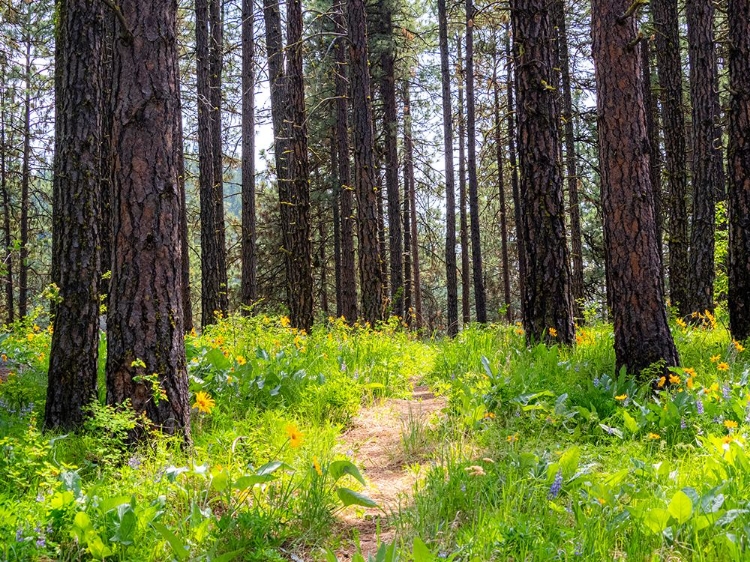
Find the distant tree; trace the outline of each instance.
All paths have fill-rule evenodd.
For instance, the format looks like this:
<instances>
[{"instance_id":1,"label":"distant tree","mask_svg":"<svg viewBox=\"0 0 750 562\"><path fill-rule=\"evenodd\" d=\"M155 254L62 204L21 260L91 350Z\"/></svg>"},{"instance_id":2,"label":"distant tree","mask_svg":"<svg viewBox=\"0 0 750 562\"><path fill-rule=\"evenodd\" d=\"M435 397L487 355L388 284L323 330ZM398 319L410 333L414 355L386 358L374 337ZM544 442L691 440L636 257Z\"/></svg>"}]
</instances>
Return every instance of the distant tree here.
<instances>
[{"instance_id":1,"label":"distant tree","mask_svg":"<svg viewBox=\"0 0 750 562\"><path fill-rule=\"evenodd\" d=\"M453 140L453 118L450 81L451 80L448 38L447 9L445 0L438 0L439 36L441 63L441 81L443 124L443 139L445 170L446 209L446 234L445 249L447 300L447 331L450 336L457 335L459 326L458 321L458 301L456 247L455 178L454 169Z\"/></svg>"},{"instance_id":2,"label":"distant tree","mask_svg":"<svg viewBox=\"0 0 750 562\"><path fill-rule=\"evenodd\" d=\"M729 0L728 9L729 35L729 69L730 81L729 88L731 93L729 113L729 239L729 296L728 300L731 332L735 339L743 341L750 337L750 4L745 0Z\"/></svg>"},{"instance_id":3,"label":"distant tree","mask_svg":"<svg viewBox=\"0 0 750 562\"><path fill-rule=\"evenodd\" d=\"M655 34L655 41L658 76L661 93L661 100L666 158L666 177L669 194L669 282L672 304L677 307L681 315L689 315L688 279L688 246L689 242L687 204L686 145L682 82L682 70L680 52L678 6L677 0L652 0L651 5Z\"/></svg>"},{"instance_id":4,"label":"distant tree","mask_svg":"<svg viewBox=\"0 0 750 562\"><path fill-rule=\"evenodd\" d=\"M361 300L361 314L364 320L374 323L382 318L382 296L383 278L378 237L378 196L375 178L376 172L373 150L374 144L372 124L372 113L368 61L366 15L363 0L347 0L348 30L350 46L350 80L352 107L352 142L354 150L354 180L358 207L359 261Z\"/></svg>"},{"instance_id":5,"label":"distant tree","mask_svg":"<svg viewBox=\"0 0 750 562\"><path fill-rule=\"evenodd\" d=\"M714 259L715 237L715 195L724 191L725 181L721 143L719 86L714 29L714 5L712 0L686 0L690 69L690 86L692 106L692 144L693 150L692 167L693 209L690 245L689 312L714 311L713 299L715 271Z\"/></svg>"},{"instance_id":6,"label":"distant tree","mask_svg":"<svg viewBox=\"0 0 750 562\"><path fill-rule=\"evenodd\" d=\"M552 341L568 344L573 343L575 334L573 323L570 287L570 267L566 241L562 178L559 151L558 127L560 116L556 101L556 89L553 85L553 29L549 3L545 0L512 0L511 5L514 45L516 57L516 112L518 124L518 149L520 164L520 185L522 233L525 256L525 270L522 301L523 324L529 342Z\"/></svg>"},{"instance_id":7,"label":"distant tree","mask_svg":"<svg viewBox=\"0 0 750 562\"><path fill-rule=\"evenodd\" d=\"M7 92L7 73L6 68L7 60L3 60L0 69L0 187L2 202L3 230L3 244L6 256L5 261L6 272L4 276L5 302L7 313L7 322L11 324L14 320L13 262L12 249L10 196L8 156L11 134L5 131L8 127L6 110Z\"/></svg>"},{"instance_id":8,"label":"distant tree","mask_svg":"<svg viewBox=\"0 0 750 562\"><path fill-rule=\"evenodd\" d=\"M108 346L107 367L107 403L118 405L129 399L136 412L144 412L156 426L169 433L179 433L190 440L190 405L183 333L182 256L180 233L181 197L174 125L179 107L176 25L177 5L175 0L121 0L119 4L123 18L116 32L125 35L116 42L114 55L113 138L116 147L114 163L113 240L117 249L113 263L107 332Z\"/></svg>"},{"instance_id":9,"label":"distant tree","mask_svg":"<svg viewBox=\"0 0 750 562\"><path fill-rule=\"evenodd\" d=\"M404 178L405 188L404 192L405 200L404 205L409 207L409 220L404 222L404 230L409 229L408 242L405 237L405 244L408 248L411 291L411 305L413 318L408 321L416 328L421 328L423 323L423 306L421 284L421 273L418 237L416 201L416 183L415 176L413 130L412 126L410 85L408 80L405 80L403 89L404 95L404 167L405 171Z\"/></svg>"},{"instance_id":10,"label":"distant tree","mask_svg":"<svg viewBox=\"0 0 750 562\"><path fill-rule=\"evenodd\" d=\"M462 318L463 323L467 324L471 321L470 288L471 281L469 233L467 209L466 162L466 142L464 110L464 75L461 50L462 39L459 34L456 41L457 49L458 71L457 70L458 91L457 106L459 147L459 208L461 256Z\"/></svg>"},{"instance_id":11,"label":"distant tree","mask_svg":"<svg viewBox=\"0 0 750 562\"><path fill-rule=\"evenodd\" d=\"M97 397L97 378L101 266L100 245L100 212L102 193L100 186L100 152L102 143L103 83L103 35L104 4L81 0L60 0L57 5L56 60L65 62L57 71L56 97L57 113L53 182L54 200L53 244L56 276L53 281L59 288L59 302L55 303L54 329L51 345L44 425L51 429L69 429L80 425L83 419L83 407Z\"/></svg>"},{"instance_id":12,"label":"distant tree","mask_svg":"<svg viewBox=\"0 0 750 562\"><path fill-rule=\"evenodd\" d=\"M662 286L659 275L660 267L649 172L649 148L643 97L640 49L632 45L637 33L636 17L624 15L631 4L630 0L593 0L592 7L593 50L596 77L600 160L606 254L614 326L616 365L636 375L659 360L666 366L678 365L679 358L668 326Z\"/></svg>"}]
</instances>

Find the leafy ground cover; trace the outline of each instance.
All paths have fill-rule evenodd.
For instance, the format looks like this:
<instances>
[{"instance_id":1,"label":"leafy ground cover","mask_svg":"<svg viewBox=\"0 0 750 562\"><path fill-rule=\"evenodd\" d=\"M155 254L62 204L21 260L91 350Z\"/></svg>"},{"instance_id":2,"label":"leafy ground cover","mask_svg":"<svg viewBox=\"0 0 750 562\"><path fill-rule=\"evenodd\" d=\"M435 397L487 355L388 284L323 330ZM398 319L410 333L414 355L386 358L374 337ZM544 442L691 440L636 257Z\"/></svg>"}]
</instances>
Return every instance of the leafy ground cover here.
<instances>
[{"instance_id":1,"label":"leafy ground cover","mask_svg":"<svg viewBox=\"0 0 750 562\"><path fill-rule=\"evenodd\" d=\"M417 337L393 320L375 329L331 319L308 334L290 328L285 317L232 317L186 340L193 402L193 447L159 435L127 410L93 404L85 429L77 434L51 434L40 431L50 331L39 316L7 328L0 336L0 560L360 560L395 561L580 560L747 560L750 529L750 456L747 452L750 362L743 342L732 342L720 318L708 315L672 325L683 366L638 382L614 371L611 326L593 323L578 329L576 347L526 347L519 326L470 326L454 340ZM136 427L146 436L136 448L128 444L128 434Z\"/></svg>"}]
</instances>

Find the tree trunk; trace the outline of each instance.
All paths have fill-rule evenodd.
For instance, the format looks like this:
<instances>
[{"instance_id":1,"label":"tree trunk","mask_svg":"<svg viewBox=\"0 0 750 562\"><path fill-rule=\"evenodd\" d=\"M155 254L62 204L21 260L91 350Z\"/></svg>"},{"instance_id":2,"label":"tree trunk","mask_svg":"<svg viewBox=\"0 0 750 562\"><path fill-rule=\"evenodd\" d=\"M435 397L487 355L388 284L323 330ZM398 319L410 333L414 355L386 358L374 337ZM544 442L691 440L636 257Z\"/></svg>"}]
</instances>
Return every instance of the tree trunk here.
<instances>
[{"instance_id":1,"label":"tree trunk","mask_svg":"<svg viewBox=\"0 0 750 562\"><path fill-rule=\"evenodd\" d=\"M339 318L343 316L342 307L342 266L341 243L341 195L343 188L342 184L338 181L338 172L339 168L338 159L338 149L336 135L336 104L338 100L334 100L331 106L331 113L334 120L334 126L331 131L330 144L330 169L332 181L332 198L330 203L332 211L333 221L334 261L334 271L336 306L336 317Z\"/></svg>"},{"instance_id":2,"label":"tree trunk","mask_svg":"<svg viewBox=\"0 0 750 562\"><path fill-rule=\"evenodd\" d=\"M175 148L177 161L178 179L178 185L181 197L180 224L180 244L182 256L181 272L182 286L183 318L183 326L185 333L191 332L194 328L192 309L191 284L189 253L189 235L187 211L184 154L184 140L182 120L182 106L180 97L178 110L175 119ZM181 91L179 70L177 76L177 92Z\"/></svg>"},{"instance_id":3,"label":"tree trunk","mask_svg":"<svg viewBox=\"0 0 750 562\"><path fill-rule=\"evenodd\" d=\"M348 123L348 107L346 42L343 36L336 41L335 49L336 59L335 90L336 100L336 140L338 163L337 175L339 191L341 218L341 313L348 322L353 323L357 317L357 305L354 236L355 218L353 204L353 191L351 183L350 157ZM346 34L346 27L344 13L344 0L338 0L334 16L334 20L338 34Z\"/></svg>"},{"instance_id":4,"label":"tree trunk","mask_svg":"<svg viewBox=\"0 0 750 562\"><path fill-rule=\"evenodd\" d=\"M175 144L175 125L179 104L176 24L177 4L175 0L119 0L126 29L116 43L114 62L114 117L113 139L115 143L113 236L117 251L113 263L108 323L107 400L109 404L120 404L129 399L135 412L144 412L156 426L169 433L180 433L190 442L190 408L183 333L180 228L181 200Z\"/></svg>"},{"instance_id":5,"label":"tree trunk","mask_svg":"<svg viewBox=\"0 0 750 562\"><path fill-rule=\"evenodd\" d=\"M516 116L514 102L515 81L513 77L514 68L513 59L510 43L510 23L506 30L505 46L507 65L506 73L508 78L507 89L507 98L508 110L507 119L509 160L511 175L511 184L514 207L514 214L519 274L518 278L520 295L524 295L525 275L526 269L521 207L522 203L519 190L519 183L516 150Z\"/></svg>"},{"instance_id":6,"label":"tree trunk","mask_svg":"<svg viewBox=\"0 0 750 562\"><path fill-rule=\"evenodd\" d=\"M677 307L680 315L684 316L689 314L688 282L688 232L685 122L682 98L682 70L680 57L678 8L676 0L651 0L651 7L654 21L656 53L659 82L661 91L667 178L670 208L669 227L669 280L672 305Z\"/></svg>"},{"instance_id":7,"label":"tree trunk","mask_svg":"<svg viewBox=\"0 0 750 562\"><path fill-rule=\"evenodd\" d=\"M6 80L5 68L3 66L0 77L2 81L0 85L0 189L2 197L5 262L5 296L8 325L14 321L13 269L11 225L10 220L11 211L9 189L7 180L8 170L7 156L8 148L6 132L5 94Z\"/></svg>"},{"instance_id":8,"label":"tree trunk","mask_svg":"<svg viewBox=\"0 0 750 562\"><path fill-rule=\"evenodd\" d=\"M455 180L453 154L453 122L450 80L450 68L447 23L447 13L445 0L438 0L439 36L441 63L442 106L443 114L443 136L445 171L446 209L446 236L445 249L447 300L447 332L450 337L458 334L459 325L458 320L458 303L456 243Z\"/></svg>"},{"instance_id":9,"label":"tree trunk","mask_svg":"<svg viewBox=\"0 0 750 562\"><path fill-rule=\"evenodd\" d=\"M657 97L651 84L652 80L650 45L650 40L645 36L641 41L642 57L642 73L644 106L646 118L646 125L650 148L649 153L650 159L649 172L654 203L654 216L656 227L657 244L660 266L660 280L664 288L663 247L662 240L663 225L662 214L662 180L661 157L658 122L659 111Z\"/></svg>"},{"instance_id":10,"label":"tree trunk","mask_svg":"<svg viewBox=\"0 0 750 562\"><path fill-rule=\"evenodd\" d=\"M287 160L288 172L287 186L284 191L286 198L280 200L281 207L286 209L288 221L282 222L282 235L285 251L287 275L287 301L290 313L291 326L309 331L313 323L313 289L311 232L309 171L302 54L302 30L303 26L301 0L287 0L287 64L286 77L288 140L289 156Z\"/></svg>"},{"instance_id":11,"label":"tree trunk","mask_svg":"<svg viewBox=\"0 0 750 562\"><path fill-rule=\"evenodd\" d=\"M64 60L56 87L56 130L53 186L55 203L53 233L57 276L53 281L59 288L60 301L56 304L50 356L44 426L49 429L70 429L80 425L83 419L82 408L97 397L97 378L101 268L100 229L101 181L102 115L104 107L103 72L104 63L103 4L80 0L63 0L58 2L57 60Z\"/></svg>"},{"instance_id":12,"label":"tree trunk","mask_svg":"<svg viewBox=\"0 0 750 562\"><path fill-rule=\"evenodd\" d=\"M404 119L405 132L405 157L406 175L405 182L408 186L407 200L410 210L410 219L408 227L410 231L409 242L410 246L409 250L412 269L411 273L414 326L418 329L423 326L423 309L421 289L421 274L419 256L418 236L416 204L416 190L414 168L412 122L410 111L411 106L408 81L405 85L405 107L409 107L408 117Z\"/></svg>"},{"instance_id":13,"label":"tree trunk","mask_svg":"<svg viewBox=\"0 0 750 562\"><path fill-rule=\"evenodd\" d=\"M474 74L473 31L475 10L473 4L473 0L466 0L466 94L467 116L468 154L468 174L469 196L470 229L472 256L472 266L475 302L477 322L483 323L487 322L486 302L480 241L479 207L476 153Z\"/></svg>"},{"instance_id":14,"label":"tree trunk","mask_svg":"<svg viewBox=\"0 0 750 562\"><path fill-rule=\"evenodd\" d=\"M216 116L214 108L212 53L210 25L211 21L209 0L195 0L196 22L196 66L197 70L199 175L201 233L201 306L203 326L213 324L216 320L216 312L224 313L227 309L226 272L223 230L223 218L217 200L222 199L221 178L216 176L215 156L216 152L214 146L216 141L214 120Z\"/></svg>"},{"instance_id":15,"label":"tree trunk","mask_svg":"<svg viewBox=\"0 0 750 562\"><path fill-rule=\"evenodd\" d=\"M354 149L354 180L358 207L359 260L360 280L362 300L361 311L363 319L373 324L382 318L382 289L383 281L380 263L380 250L378 240L378 194L375 189L374 144L372 125L372 110L370 92L370 78L368 65L366 19L364 0L347 0L348 26L350 46L350 70L351 98L353 102L352 138Z\"/></svg>"},{"instance_id":16,"label":"tree trunk","mask_svg":"<svg viewBox=\"0 0 750 562\"><path fill-rule=\"evenodd\" d=\"M411 128L411 114L409 85L406 79L403 85L403 113L404 127L403 144L404 148L403 169L403 212L404 256L404 299L405 321L411 326L415 317L414 311L413 284L413 269L411 251L411 221L410 186L410 163L407 156L413 152L411 145L411 137L408 133Z\"/></svg>"},{"instance_id":17,"label":"tree trunk","mask_svg":"<svg viewBox=\"0 0 750 562\"><path fill-rule=\"evenodd\" d=\"M284 127L285 82L284 69L283 44L279 4L278 0L264 0L263 5L265 28L266 48L270 89L272 122L274 137L274 155L278 187L280 191L284 189L282 185L287 175L286 165L287 151L286 143L287 139ZM285 219L282 208L282 221Z\"/></svg>"},{"instance_id":18,"label":"tree trunk","mask_svg":"<svg viewBox=\"0 0 750 562\"><path fill-rule=\"evenodd\" d=\"M725 182L721 144L719 88L714 29L714 8L712 0L686 0L690 67L690 85L692 104L692 139L693 153L692 162L693 214L690 249L689 311L702 313L707 310L713 313L714 307L713 297L715 272L714 258L715 238L715 194L723 192Z\"/></svg>"},{"instance_id":19,"label":"tree trunk","mask_svg":"<svg viewBox=\"0 0 750 562\"><path fill-rule=\"evenodd\" d=\"M392 26L392 9L391 0L379 0L381 49L382 47L381 60L382 74L380 88L383 99L383 119L385 170L385 181L387 194L390 271L390 286L391 314L401 317L404 315L403 298L404 285L403 276L403 257L401 211L398 175L397 132L398 133L394 63L395 50Z\"/></svg>"},{"instance_id":20,"label":"tree trunk","mask_svg":"<svg viewBox=\"0 0 750 562\"><path fill-rule=\"evenodd\" d=\"M28 303L28 277L29 265L28 261L29 255L29 204L31 141L31 129L30 125L31 107L31 80L32 76L31 53L31 40L28 36L25 40L26 44L24 77L25 77L23 145L21 188L20 253L19 260L19 319L26 318Z\"/></svg>"},{"instance_id":21,"label":"tree trunk","mask_svg":"<svg viewBox=\"0 0 750 562\"><path fill-rule=\"evenodd\" d=\"M255 191L255 73L254 61L255 49L254 26L254 8L252 0L242 0L242 229L241 244L242 262L241 301L244 306L249 307L255 303L258 297L257 291L256 224Z\"/></svg>"},{"instance_id":22,"label":"tree trunk","mask_svg":"<svg viewBox=\"0 0 750 562\"><path fill-rule=\"evenodd\" d=\"M105 9L102 18L102 38L101 84L103 91L99 97L101 105L99 112L101 125L98 180L99 178L100 200L99 237L100 241L100 269L102 273L110 272L113 247L111 230L112 216L112 165L113 151L111 135L112 127L112 109L111 105L112 91L112 71L114 42L115 14L109 9ZM102 304L106 306L109 289L109 280L102 280L99 289L102 296Z\"/></svg>"},{"instance_id":23,"label":"tree trunk","mask_svg":"<svg viewBox=\"0 0 750 562\"><path fill-rule=\"evenodd\" d=\"M614 325L616 364L636 375L654 363L662 361L664 367L678 364L679 359L668 327L662 287L659 278L659 260L649 172L649 152L643 96L640 50L631 45L637 33L637 22L635 16L621 17L631 4L630 0L593 0L592 5L593 49L598 97L598 116L599 144L605 236Z\"/></svg>"},{"instance_id":24,"label":"tree trunk","mask_svg":"<svg viewBox=\"0 0 750 562\"><path fill-rule=\"evenodd\" d=\"M519 130L518 147L520 159L520 192L522 199L522 233L526 258L522 307L524 327L528 343L543 341L571 344L574 340L574 332L570 287L570 267L566 240L562 174L558 158L559 152L558 125L560 118L550 70L553 66L553 28L547 0L512 0L512 21L517 64L516 69L516 110Z\"/></svg>"},{"instance_id":25,"label":"tree trunk","mask_svg":"<svg viewBox=\"0 0 750 562\"><path fill-rule=\"evenodd\" d=\"M327 284L326 250L327 238L325 215L321 212L318 223L318 231L320 240L318 254L318 258L320 265L320 292L319 294L321 310L324 313L325 317L329 317L329 308Z\"/></svg>"},{"instance_id":26,"label":"tree trunk","mask_svg":"<svg viewBox=\"0 0 750 562\"><path fill-rule=\"evenodd\" d=\"M565 148L565 163L567 178L570 226L572 267L571 274L571 290L573 301L574 318L579 322L583 322L584 283L582 249L582 240L578 188L579 182L576 159L571 81L570 76L567 30L565 15L565 0L556 0L554 8L558 31L558 40L562 94L562 112L563 132Z\"/></svg>"},{"instance_id":27,"label":"tree trunk","mask_svg":"<svg viewBox=\"0 0 750 562\"><path fill-rule=\"evenodd\" d=\"M505 187L504 174L504 146L502 142L500 111L500 85L498 80L497 69L499 62L497 49L494 53L493 70L494 116L496 159L498 178L498 189L500 213L502 270L503 281L504 301L506 320L510 323L512 319L508 246Z\"/></svg>"},{"instance_id":28,"label":"tree trunk","mask_svg":"<svg viewBox=\"0 0 750 562\"><path fill-rule=\"evenodd\" d=\"M745 0L729 0L728 18L729 24L729 71L730 77L729 148L729 249L729 302L730 330L735 340L744 341L750 337L750 4Z\"/></svg>"},{"instance_id":29,"label":"tree trunk","mask_svg":"<svg viewBox=\"0 0 750 562\"><path fill-rule=\"evenodd\" d=\"M461 52L462 40L460 34L457 38L457 58L459 67L457 72L458 86L458 104L459 154L459 200L460 222L461 264L462 304L462 318L463 324L471 323L470 288L470 252L468 226L465 157L465 142L464 97L464 75L462 62L463 58Z\"/></svg>"}]
</instances>

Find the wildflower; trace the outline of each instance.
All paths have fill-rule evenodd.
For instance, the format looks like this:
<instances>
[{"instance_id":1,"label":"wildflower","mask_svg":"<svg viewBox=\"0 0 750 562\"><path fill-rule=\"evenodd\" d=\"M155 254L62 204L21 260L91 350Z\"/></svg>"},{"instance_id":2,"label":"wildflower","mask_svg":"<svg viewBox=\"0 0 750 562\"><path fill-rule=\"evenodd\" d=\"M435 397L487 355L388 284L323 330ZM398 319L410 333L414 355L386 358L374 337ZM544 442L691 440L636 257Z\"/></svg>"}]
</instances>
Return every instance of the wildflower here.
<instances>
[{"instance_id":1,"label":"wildflower","mask_svg":"<svg viewBox=\"0 0 750 562\"><path fill-rule=\"evenodd\" d=\"M320 476L324 475L323 474L320 464L317 457L313 457L313 467L316 473Z\"/></svg>"},{"instance_id":2,"label":"wildflower","mask_svg":"<svg viewBox=\"0 0 750 562\"><path fill-rule=\"evenodd\" d=\"M506 438L508 442L508 443L512 444L518 441L518 435L516 434L512 435L510 435Z\"/></svg>"},{"instance_id":3,"label":"wildflower","mask_svg":"<svg viewBox=\"0 0 750 562\"><path fill-rule=\"evenodd\" d=\"M34 335L33 333L29 333L28 335L27 333L27 340L29 341L33 341L34 337Z\"/></svg>"},{"instance_id":4,"label":"wildflower","mask_svg":"<svg viewBox=\"0 0 750 562\"><path fill-rule=\"evenodd\" d=\"M294 424L287 424L285 430L289 439L289 443L292 448L296 448L300 446L303 440L303 434L299 430Z\"/></svg>"},{"instance_id":5,"label":"wildflower","mask_svg":"<svg viewBox=\"0 0 750 562\"><path fill-rule=\"evenodd\" d=\"M678 384L682 381L681 380L679 376L674 374L670 374L669 378L669 382L672 384Z\"/></svg>"},{"instance_id":6,"label":"wildflower","mask_svg":"<svg viewBox=\"0 0 750 562\"><path fill-rule=\"evenodd\" d=\"M728 449L728 445L734 440L732 436L728 435L722 438L722 442L726 449L727 447Z\"/></svg>"},{"instance_id":7,"label":"wildflower","mask_svg":"<svg viewBox=\"0 0 750 562\"><path fill-rule=\"evenodd\" d=\"M194 327L193 327L190 332L190 336L193 337L197 337L197 333Z\"/></svg>"},{"instance_id":8,"label":"wildflower","mask_svg":"<svg viewBox=\"0 0 750 562\"><path fill-rule=\"evenodd\" d=\"M724 422L724 426L728 429L735 429L738 427L738 423L736 421L732 420L725 420Z\"/></svg>"},{"instance_id":9,"label":"wildflower","mask_svg":"<svg viewBox=\"0 0 750 562\"><path fill-rule=\"evenodd\" d=\"M729 364L725 362L721 362L717 365L717 369L720 371L725 371L729 370Z\"/></svg>"},{"instance_id":10,"label":"wildflower","mask_svg":"<svg viewBox=\"0 0 750 562\"><path fill-rule=\"evenodd\" d=\"M136 470L141 466L141 460L136 456L134 456L130 458L128 462L128 466L133 469Z\"/></svg>"},{"instance_id":11,"label":"wildflower","mask_svg":"<svg viewBox=\"0 0 750 562\"><path fill-rule=\"evenodd\" d=\"M548 330L550 337L556 338L558 334L556 329L554 327L550 327Z\"/></svg>"},{"instance_id":12,"label":"wildflower","mask_svg":"<svg viewBox=\"0 0 750 562\"><path fill-rule=\"evenodd\" d=\"M279 321L281 325L281 326L285 328L290 326L290 320L288 316L282 316Z\"/></svg>"},{"instance_id":13,"label":"wildflower","mask_svg":"<svg viewBox=\"0 0 750 562\"><path fill-rule=\"evenodd\" d=\"M245 365L247 362L245 357L241 355L239 355L235 358L238 365Z\"/></svg>"},{"instance_id":14,"label":"wildflower","mask_svg":"<svg viewBox=\"0 0 750 562\"><path fill-rule=\"evenodd\" d=\"M683 368L683 372L689 376L689 377L693 377L696 376L696 372L694 368L690 367L685 367L687 368Z\"/></svg>"},{"instance_id":15,"label":"wildflower","mask_svg":"<svg viewBox=\"0 0 750 562\"><path fill-rule=\"evenodd\" d=\"M623 394L621 395L615 396L615 399L618 401L623 401L627 400L628 396L627 394Z\"/></svg>"},{"instance_id":16,"label":"wildflower","mask_svg":"<svg viewBox=\"0 0 750 562\"><path fill-rule=\"evenodd\" d=\"M605 498L597 498L598 503L603 506L603 505L607 503Z\"/></svg>"},{"instance_id":17,"label":"wildflower","mask_svg":"<svg viewBox=\"0 0 750 562\"><path fill-rule=\"evenodd\" d=\"M745 349L743 345L739 342L735 340L732 341L734 342L732 342L737 352L740 353L744 351Z\"/></svg>"},{"instance_id":18,"label":"wildflower","mask_svg":"<svg viewBox=\"0 0 750 562\"><path fill-rule=\"evenodd\" d=\"M717 354L718 355L711 356L710 361L713 363L715 363L719 361L721 357Z\"/></svg>"},{"instance_id":19,"label":"wildflower","mask_svg":"<svg viewBox=\"0 0 750 562\"><path fill-rule=\"evenodd\" d=\"M685 430L687 428L687 424L684 418L681 418L680 424L680 428L683 430Z\"/></svg>"},{"instance_id":20,"label":"wildflower","mask_svg":"<svg viewBox=\"0 0 750 562\"><path fill-rule=\"evenodd\" d=\"M665 376L661 376L658 381L657 383L657 387L661 388L665 385L666 381L666 377Z\"/></svg>"},{"instance_id":21,"label":"wildflower","mask_svg":"<svg viewBox=\"0 0 750 562\"><path fill-rule=\"evenodd\" d=\"M729 386L725 385L722 389L722 395L724 399L725 400L729 400L731 396L731 390Z\"/></svg>"},{"instance_id":22,"label":"wildflower","mask_svg":"<svg viewBox=\"0 0 750 562\"><path fill-rule=\"evenodd\" d=\"M35 324L33 327L33 331L36 332L40 332L40 330L41 330L39 326Z\"/></svg>"},{"instance_id":23,"label":"wildflower","mask_svg":"<svg viewBox=\"0 0 750 562\"><path fill-rule=\"evenodd\" d=\"M492 412L487 412L486 414L485 412L484 418L489 419L493 419L497 416Z\"/></svg>"},{"instance_id":24,"label":"wildflower","mask_svg":"<svg viewBox=\"0 0 750 562\"><path fill-rule=\"evenodd\" d=\"M592 382L594 387L598 389L601 383L600 378L596 377L595 377Z\"/></svg>"},{"instance_id":25,"label":"wildflower","mask_svg":"<svg viewBox=\"0 0 750 562\"><path fill-rule=\"evenodd\" d=\"M2 354L1 356L0 354L0 360L1 358L3 362L7 362L8 358L6 354Z\"/></svg>"},{"instance_id":26,"label":"wildflower","mask_svg":"<svg viewBox=\"0 0 750 562\"><path fill-rule=\"evenodd\" d=\"M677 318L676 321L677 325L681 328L685 329L687 326L686 322L681 318Z\"/></svg>"},{"instance_id":27,"label":"wildflower","mask_svg":"<svg viewBox=\"0 0 750 562\"><path fill-rule=\"evenodd\" d=\"M658 434L651 432L646 436L651 440L657 440L661 439L661 436Z\"/></svg>"},{"instance_id":28,"label":"wildflower","mask_svg":"<svg viewBox=\"0 0 750 562\"><path fill-rule=\"evenodd\" d=\"M483 476L486 474L484 470L481 466L475 465L471 465L473 466L466 467L464 470L471 476Z\"/></svg>"},{"instance_id":29,"label":"wildflower","mask_svg":"<svg viewBox=\"0 0 750 562\"><path fill-rule=\"evenodd\" d=\"M19 528L18 528L16 532L16 541L18 542L22 542L23 540L23 529Z\"/></svg>"},{"instance_id":30,"label":"wildflower","mask_svg":"<svg viewBox=\"0 0 750 562\"><path fill-rule=\"evenodd\" d=\"M524 334L524 330L521 328L516 328L515 332L516 332L517 335L522 335Z\"/></svg>"},{"instance_id":31,"label":"wildflower","mask_svg":"<svg viewBox=\"0 0 750 562\"><path fill-rule=\"evenodd\" d=\"M193 407L204 413L209 414L215 406L215 402L210 395L203 391L199 391L196 395L195 400Z\"/></svg>"},{"instance_id":32,"label":"wildflower","mask_svg":"<svg viewBox=\"0 0 750 562\"><path fill-rule=\"evenodd\" d=\"M553 481L548 494L548 498L551 499L555 498L559 495L563 482L563 478L562 471L559 469L556 474Z\"/></svg>"},{"instance_id":33,"label":"wildflower","mask_svg":"<svg viewBox=\"0 0 750 562\"><path fill-rule=\"evenodd\" d=\"M704 406L701 400L697 398L696 403L696 409L698 414L701 415L704 413Z\"/></svg>"},{"instance_id":34,"label":"wildflower","mask_svg":"<svg viewBox=\"0 0 750 562\"><path fill-rule=\"evenodd\" d=\"M44 548L46 545L46 540L44 536L42 535L41 537L40 535L36 541L36 546L39 548Z\"/></svg>"},{"instance_id":35,"label":"wildflower","mask_svg":"<svg viewBox=\"0 0 750 562\"><path fill-rule=\"evenodd\" d=\"M686 382L687 387L688 389L692 389L694 386L694 382L693 377L689 377Z\"/></svg>"}]
</instances>

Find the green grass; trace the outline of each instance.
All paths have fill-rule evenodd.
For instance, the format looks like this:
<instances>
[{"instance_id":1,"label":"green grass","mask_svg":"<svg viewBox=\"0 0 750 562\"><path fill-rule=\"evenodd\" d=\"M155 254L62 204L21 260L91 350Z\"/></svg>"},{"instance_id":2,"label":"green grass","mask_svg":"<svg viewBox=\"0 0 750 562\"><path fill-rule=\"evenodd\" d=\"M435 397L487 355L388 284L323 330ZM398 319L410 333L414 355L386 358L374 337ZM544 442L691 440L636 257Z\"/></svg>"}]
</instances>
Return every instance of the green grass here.
<instances>
[{"instance_id":1,"label":"green grass","mask_svg":"<svg viewBox=\"0 0 750 562\"><path fill-rule=\"evenodd\" d=\"M412 504L406 503L388 522L397 532L394 543L383 546L379 560L718 560L750 559L750 457L747 453L750 353L731 341L719 317L692 327L672 326L683 363L655 394L659 379L636 382L614 370L611 326L595 324L579 330L576 347L526 347L518 326L470 326L455 339L420 340L393 320L376 330L331 319L308 335L289 328L285 318L258 317L229 317L202 334L187 337L191 393L205 392L216 404L206 412L193 411L193 448L186 450L175 440L153 433L135 449L127 446L127 430L142 422L127 411L94 405L84 431L66 436L40 432L49 334L38 317L0 333L0 352L14 373L0 388L0 560L287 560L292 552L304 553L304 559L334 560L325 552L346 540L335 521L340 510L368 504L366 479L336 443L361 406L387 397L408 398L412 381L423 380L447 398L447 409L436 427L414 413L402 422L402 450L408 469L420 472Z\"/></svg>"}]
</instances>

